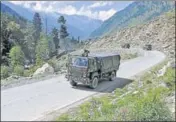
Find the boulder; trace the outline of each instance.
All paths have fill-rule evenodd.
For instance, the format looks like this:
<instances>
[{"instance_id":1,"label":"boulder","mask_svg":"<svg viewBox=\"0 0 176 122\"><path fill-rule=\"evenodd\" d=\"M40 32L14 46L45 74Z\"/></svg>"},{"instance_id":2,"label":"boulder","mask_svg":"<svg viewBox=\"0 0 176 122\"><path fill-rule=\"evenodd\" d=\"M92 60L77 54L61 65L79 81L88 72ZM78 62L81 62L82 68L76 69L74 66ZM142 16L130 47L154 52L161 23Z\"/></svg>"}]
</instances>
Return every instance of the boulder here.
<instances>
[{"instance_id":1,"label":"boulder","mask_svg":"<svg viewBox=\"0 0 176 122\"><path fill-rule=\"evenodd\" d=\"M34 76L48 74L53 74L54 72L54 68L47 63L45 64L41 67L42 68L37 69L33 75Z\"/></svg>"}]
</instances>

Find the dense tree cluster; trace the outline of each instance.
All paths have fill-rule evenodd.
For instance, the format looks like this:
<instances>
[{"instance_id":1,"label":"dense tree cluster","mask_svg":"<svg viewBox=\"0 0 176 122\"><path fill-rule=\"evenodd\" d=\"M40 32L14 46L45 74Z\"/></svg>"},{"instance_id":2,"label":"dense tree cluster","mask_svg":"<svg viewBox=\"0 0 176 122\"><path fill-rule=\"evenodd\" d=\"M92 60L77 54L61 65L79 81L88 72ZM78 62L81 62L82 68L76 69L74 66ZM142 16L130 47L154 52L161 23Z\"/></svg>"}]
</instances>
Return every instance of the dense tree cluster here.
<instances>
[{"instance_id":1,"label":"dense tree cluster","mask_svg":"<svg viewBox=\"0 0 176 122\"><path fill-rule=\"evenodd\" d=\"M46 35L44 31L41 18L39 13L35 13L33 17L33 21L32 22L28 21L22 17L17 17L4 13L1 12L1 65L3 66L3 70L5 74L2 76L10 76L6 73L10 70L13 72L19 72L15 74L21 75L23 71L26 64L40 65L44 62L51 58L53 57L51 56L57 55L57 52L60 47L60 40L65 40L69 35L67 31L66 21L64 17L60 16L58 19L58 24L60 24L60 28L57 29L56 27L53 28L50 34ZM9 68L11 69L7 69L7 67Z\"/></svg>"}]
</instances>

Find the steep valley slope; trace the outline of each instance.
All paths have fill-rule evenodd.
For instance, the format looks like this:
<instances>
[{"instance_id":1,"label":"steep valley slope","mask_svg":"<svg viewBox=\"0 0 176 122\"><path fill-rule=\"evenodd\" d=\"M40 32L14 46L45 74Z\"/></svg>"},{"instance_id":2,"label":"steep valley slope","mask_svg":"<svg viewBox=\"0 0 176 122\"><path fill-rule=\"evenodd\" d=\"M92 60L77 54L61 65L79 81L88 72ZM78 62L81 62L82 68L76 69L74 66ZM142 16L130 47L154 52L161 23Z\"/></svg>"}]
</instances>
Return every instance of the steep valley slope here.
<instances>
[{"instance_id":1,"label":"steep valley slope","mask_svg":"<svg viewBox=\"0 0 176 122\"><path fill-rule=\"evenodd\" d=\"M129 27L118 31L118 29L115 33L99 38L96 40L88 42L84 47L85 48L90 50L93 49L101 48L104 49L116 49L120 48L122 44L127 43L128 43L132 46L130 47L138 48L138 47L142 48L145 44L152 44L153 51L154 50L156 50L164 52L169 58L174 58L175 56L175 11L172 10L172 11L167 12L153 20L144 24L138 25L133 27Z\"/></svg>"},{"instance_id":2,"label":"steep valley slope","mask_svg":"<svg viewBox=\"0 0 176 122\"><path fill-rule=\"evenodd\" d=\"M175 8L175 3L172 1L136 1L132 3L129 6L122 10L117 12L111 17L108 20L104 21L102 25L94 31L91 33L90 37L100 37L114 32L114 31L123 29L130 26L130 27L145 23L150 21L166 12L167 12Z\"/></svg>"}]
</instances>

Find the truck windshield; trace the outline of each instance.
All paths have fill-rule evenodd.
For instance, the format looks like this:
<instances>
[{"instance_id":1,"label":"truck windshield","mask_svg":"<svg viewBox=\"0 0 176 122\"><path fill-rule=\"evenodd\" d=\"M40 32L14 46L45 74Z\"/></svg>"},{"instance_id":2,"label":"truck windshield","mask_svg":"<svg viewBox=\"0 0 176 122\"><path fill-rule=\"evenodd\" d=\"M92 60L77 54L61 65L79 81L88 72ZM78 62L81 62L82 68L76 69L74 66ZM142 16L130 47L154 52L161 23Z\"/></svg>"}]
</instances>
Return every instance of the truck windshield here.
<instances>
[{"instance_id":1,"label":"truck windshield","mask_svg":"<svg viewBox=\"0 0 176 122\"><path fill-rule=\"evenodd\" d=\"M72 65L75 66L87 67L88 65L88 59L87 58L79 57L74 57L76 58L72 58Z\"/></svg>"}]
</instances>

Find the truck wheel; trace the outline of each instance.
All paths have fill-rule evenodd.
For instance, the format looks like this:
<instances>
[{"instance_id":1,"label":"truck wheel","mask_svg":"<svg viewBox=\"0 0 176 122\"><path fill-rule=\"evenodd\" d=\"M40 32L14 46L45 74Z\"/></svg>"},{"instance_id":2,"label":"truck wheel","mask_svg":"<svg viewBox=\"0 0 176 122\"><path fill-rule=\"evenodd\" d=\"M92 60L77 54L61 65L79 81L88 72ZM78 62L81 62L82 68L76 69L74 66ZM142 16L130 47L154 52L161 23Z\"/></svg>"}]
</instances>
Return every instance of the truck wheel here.
<instances>
[{"instance_id":1,"label":"truck wheel","mask_svg":"<svg viewBox=\"0 0 176 122\"><path fill-rule=\"evenodd\" d=\"M73 86L77 86L77 83L76 82L72 80L71 82L70 80L70 84Z\"/></svg>"},{"instance_id":2,"label":"truck wheel","mask_svg":"<svg viewBox=\"0 0 176 122\"><path fill-rule=\"evenodd\" d=\"M109 80L112 81L113 81L116 76L116 72L114 70L110 75Z\"/></svg>"},{"instance_id":3,"label":"truck wheel","mask_svg":"<svg viewBox=\"0 0 176 122\"><path fill-rule=\"evenodd\" d=\"M90 87L94 89L98 86L98 78L96 77L94 77L91 83Z\"/></svg>"}]
</instances>

